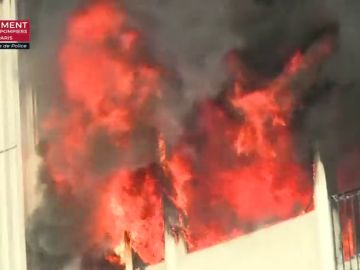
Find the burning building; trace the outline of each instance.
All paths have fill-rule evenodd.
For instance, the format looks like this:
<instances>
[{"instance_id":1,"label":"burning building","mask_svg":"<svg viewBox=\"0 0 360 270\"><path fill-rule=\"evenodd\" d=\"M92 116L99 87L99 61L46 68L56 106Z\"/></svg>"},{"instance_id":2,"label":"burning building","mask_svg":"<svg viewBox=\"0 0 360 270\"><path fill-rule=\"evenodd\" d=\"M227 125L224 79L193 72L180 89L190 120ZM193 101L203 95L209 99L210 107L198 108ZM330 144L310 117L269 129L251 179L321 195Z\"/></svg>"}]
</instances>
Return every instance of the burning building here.
<instances>
[{"instance_id":1,"label":"burning building","mask_svg":"<svg viewBox=\"0 0 360 270\"><path fill-rule=\"evenodd\" d=\"M4 130L8 130L0 154L4 161L4 178L11 174L2 191L13 204L3 208L1 219L8 239L4 239L1 255L7 268L16 270L25 269L24 215L26 219L26 246L27 266L28 270L173 269L225 269L229 268L276 269L338 269L338 244L346 242L350 249L344 252L341 260L349 262L357 253L353 227L338 232L331 224L343 224L342 212L329 209L328 195L336 193L332 170L336 162L317 125L328 116L322 106L352 87L354 83L336 78L332 61L341 54L343 43L342 17L333 10L339 4L329 1L273 1L209 1L205 3L166 1L142 1L89 0L57 2L33 1L18 3L18 17L32 17L33 29L32 52L20 55L20 71L16 68L17 54L5 52L1 68L6 79L3 85L4 101ZM2 6L9 16L15 16L15 4L3 0ZM331 179L326 182L321 162L314 154L320 151ZM6 250L19 250L19 261ZM8 220L12 211L20 215ZM25 194L25 208L23 212L22 194ZM20 153L25 161L20 169ZM20 86L20 101L16 97Z\"/></svg>"}]
</instances>

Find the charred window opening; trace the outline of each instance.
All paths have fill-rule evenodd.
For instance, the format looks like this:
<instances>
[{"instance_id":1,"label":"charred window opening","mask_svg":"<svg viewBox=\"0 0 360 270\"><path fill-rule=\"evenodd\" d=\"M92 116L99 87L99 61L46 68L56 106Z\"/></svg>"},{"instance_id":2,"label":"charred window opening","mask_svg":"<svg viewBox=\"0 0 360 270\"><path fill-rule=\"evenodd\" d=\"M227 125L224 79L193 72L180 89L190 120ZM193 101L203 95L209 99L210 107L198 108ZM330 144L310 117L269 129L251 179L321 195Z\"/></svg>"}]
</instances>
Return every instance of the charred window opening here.
<instances>
[{"instance_id":1,"label":"charred window opening","mask_svg":"<svg viewBox=\"0 0 360 270\"><path fill-rule=\"evenodd\" d=\"M335 254L337 270L356 270L360 269L360 203L360 190L355 190L350 192L334 195L331 198L331 204L333 212L333 229L335 244Z\"/></svg>"}]
</instances>

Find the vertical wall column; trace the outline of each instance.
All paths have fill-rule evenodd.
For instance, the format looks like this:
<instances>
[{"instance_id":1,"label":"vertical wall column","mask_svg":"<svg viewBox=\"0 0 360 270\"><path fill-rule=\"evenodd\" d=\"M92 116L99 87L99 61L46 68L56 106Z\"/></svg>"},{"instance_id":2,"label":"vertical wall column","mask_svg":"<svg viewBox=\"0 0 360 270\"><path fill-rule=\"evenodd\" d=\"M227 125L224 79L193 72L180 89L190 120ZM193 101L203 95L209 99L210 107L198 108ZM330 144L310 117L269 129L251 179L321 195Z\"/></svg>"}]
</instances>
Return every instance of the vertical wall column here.
<instances>
[{"instance_id":1,"label":"vertical wall column","mask_svg":"<svg viewBox=\"0 0 360 270\"><path fill-rule=\"evenodd\" d=\"M315 188L314 197L315 209L317 217L318 231L317 235L318 235L319 246L320 250L321 270L336 270L334 251L334 243L332 229L332 221L331 214L329 197L328 193L326 177L324 167L319 154L317 154L315 158L314 164L315 168Z\"/></svg>"},{"instance_id":2,"label":"vertical wall column","mask_svg":"<svg viewBox=\"0 0 360 270\"><path fill-rule=\"evenodd\" d=\"M25 236L24 215L24 198L22 175L20 116L19 89L18 56L17 50L1 50L0 53L0 268L6 270L26 270ZM15 0L3 0L0 4L0 19L14 19L16 10L15 5Z\"/></svg>"},{"instance_id":3,"label":"vertical wall column","mask_svg":"<svg viewBox=\"0 0 360 270\"><path fill-rule=\"evenodd\" d=\"M165 245L165 255L164 259L165 269L168 270L174 270L183 269L182 266L182 261L185 257L187 254L187 252L184 241L181 235L179 239L175 239L174 235L172 233L165 229L164 239Z\"/></svg>"},{"instance_id":4,"label":"vertical wall column","mask_svg":"<svg viewBox=\"0 0 360 270\"><path fill-rule=\"evenodd\" d=\"M21 115L21 131L22 149L23 171L24 194L25 216L25 220L27 220L40 203L42 198L41 193L38 188L38 170L42 161L36 151L36 145L38 144L37 127L37 114L36 110L37 106L36 101L36 91L33 90L30 81L23 82L21 79L20 84L20 93L21 97L20 101ZM24 75L23 78L29 78L26 75L27 70L21 70L20 75ZM24 58L20 58L20 65L29 59L22 56Z\"/></svg>"}]
</instances>

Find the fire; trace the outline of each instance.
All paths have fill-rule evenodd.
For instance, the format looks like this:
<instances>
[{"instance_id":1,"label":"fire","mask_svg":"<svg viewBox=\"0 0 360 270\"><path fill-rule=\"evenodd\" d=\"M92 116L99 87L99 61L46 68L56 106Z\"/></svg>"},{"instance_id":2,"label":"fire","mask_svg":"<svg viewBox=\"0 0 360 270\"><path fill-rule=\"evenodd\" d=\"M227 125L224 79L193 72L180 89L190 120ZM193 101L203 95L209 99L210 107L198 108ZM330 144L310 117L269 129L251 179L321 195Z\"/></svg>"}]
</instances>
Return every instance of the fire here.
<instances>
[{"instance_id":1,"label":"fire","mask_svg":"<svg viewBox=\"0 0 360 270\"><path fill-rule=\"evenodd\" d=\"M182 138L168 149L164 135L156 125L155 117L157 105L161 104L161 82L164 78L160 67L144 59L144 54L138 45L141 35L127 23L127 14L106 1L92 3L72 16L68 24L66 39L60 51L59 59L66 106L53 110L44 123L44 129L51 141L45 155L45 165L58 189L59 197L65 192L69 192L80 200L88 200L92 207L87 230L93 243L101 243L106 239L109 248L118 257L124 257L124 246L128 242L143 261L152 264L160 261L164 254L164 226L163 199L165 195L182 214L181 221L188 246L193 250L208 246L253 230L260 226L289 218L304 212L312 199L312 183L296 159L289 126L295 103L290 82L295 73L307 68L307 63L301 53L295 54L279 76L261 89L250 90L245 87L246 77L242 65L238 65L236 58L229 64L234 82L224 95L222 104L209 99L200 103L195 130L189 131L185 130ZM174 192L168 192L163 186L165 181L155 172L158 164ZM110 255L109 260L117 264L123 262ZM96 148L100 141L102 149Z\"/></svg>"},{"instance_id":2,"label":"fire","mask_svg":"<svg viewBox=\"0 0 360 270\"><path fill-rule=\"evenodd\" d=\"M188 242L191 249L198 249L246 232L262 224L267 224L275 220L283 220L305 211L312 199L311 194L311 184L301 165L297 163L292 144L290 132L288 126L293 106L293 99L285 81L290 76L302 67L302 57L297 54L290 61L284 72L265 89L259 89L248 93L243 89L240 81L235 81L233 88L228 91L227 99L232 109L232 113L237 114L240 118L226 112L225 108L210 101L203 102L200 114L201 128L199 135L203 141L201 150L196 152L192 143L185 140L172 157L170 162L177 193L178 204L188 215Z\"/></svg>"},{"instance_id":3,"label":"fire","mask_svg":"<svg viewBox=\"0 0 360 270\"><path fill-rule=\"evenodd\" d=\"M140 132L152 132L151 124L147 123L146 116L152 114L159 91L159 70L154 66L137 61L137 32L126 24L126 15L107 2L100 2L91 5L74 15L69 21L66 41L63 45L59 54L61 73L65 91L66 107L52 112L45 121L44 128L52 140L45 157L45 163L61 194L62 190L69 190L80 198L86 194L92 194L94 207L89 228L93 243L102 242L104 238L109 238L110 246L114 247L123 241L124 232L128 232L133 248L144 261L151 263L159 262L163 256L163 234L164 230L161 199L158 183L146 159L141 163L135 153L140 143L133 138ZM113 155L115 160L113 165L93 157L101 154L95 149L91 150L91 145L96 144L98 140L105 141L107 152L103 154L106 160L108 155ZM140 154L150 160L155 159L155 155L148 151ZM104 168L98 163L104 163Z\"/></svg>"},{"instance_id":4,"label":"fire","mask_svg":"<svg viewBox=\"0 0 360 270\"><path fill-rule=\"evenodd\" d=\"M355 248L354 229L353 224L351 219L350 218L346 218L345 224L343 224L342 239L343 246L344 258L345 261L349 261L355 254Z\"/></svg>"}]
</instances>

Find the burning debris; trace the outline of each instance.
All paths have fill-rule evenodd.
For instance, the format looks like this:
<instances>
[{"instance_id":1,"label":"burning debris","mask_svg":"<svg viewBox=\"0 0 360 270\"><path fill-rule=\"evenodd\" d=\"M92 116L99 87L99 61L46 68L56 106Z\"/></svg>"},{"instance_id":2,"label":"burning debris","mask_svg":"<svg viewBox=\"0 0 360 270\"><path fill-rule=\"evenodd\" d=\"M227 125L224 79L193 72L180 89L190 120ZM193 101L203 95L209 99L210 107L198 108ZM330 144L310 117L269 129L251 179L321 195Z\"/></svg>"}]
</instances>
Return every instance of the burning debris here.
<instances>
[{"instance_id":1,"label":"burning debris","mask_svg":"<svg viewBox=\"0 0 360 270\"><path fill-rule=\"evenodd\" d=\"M177 29L179 24L172 25L167 13L156 14L162 9L173 11L179 7L172 1L158 9L138 0L132 3L111 1L88 1L69 18L58 58L62 83L61 106L54 106L44 119L42 129L44 140L41 151L43 166L42 183L45 187L43 205L35 212L29 228L29 264L39 270L46 269L62 270L73 258L82 258L76 269L123 269L142 268L147 264L154 264L164 259L164 232L183 238L187 247L191 251L203 248L311 210L313 186L310 167L299 159L292 126L295 114L303 105L304 96L317 86L322 66L337 48L338 24L326 18L321 21L322 25L310 34L305 31L272 55L264 56L265 65L254 56L254 52L262 54L262 43L245 30L243 37L230 27L239 19L221 4L208 3L222 7L208 26L193 14L199 7L195 4L182 18L199 27L195 43L170 30ZM270 7L277 9L284 1L260 1L251 4L240 1L249 10L260 5L262 12L267 13ZM212 44L214 34L223 32L225 36ZM146 12L155 14L153 24L149 23ZM277 47L275 40L265 51ZM235 1L228 1L230 6L236 6Z\"/></svg>"}]
</instances>

